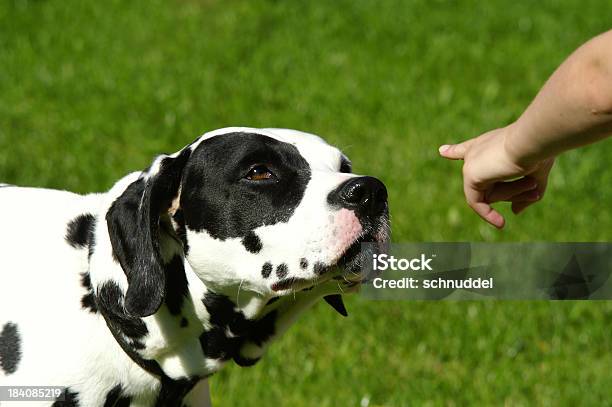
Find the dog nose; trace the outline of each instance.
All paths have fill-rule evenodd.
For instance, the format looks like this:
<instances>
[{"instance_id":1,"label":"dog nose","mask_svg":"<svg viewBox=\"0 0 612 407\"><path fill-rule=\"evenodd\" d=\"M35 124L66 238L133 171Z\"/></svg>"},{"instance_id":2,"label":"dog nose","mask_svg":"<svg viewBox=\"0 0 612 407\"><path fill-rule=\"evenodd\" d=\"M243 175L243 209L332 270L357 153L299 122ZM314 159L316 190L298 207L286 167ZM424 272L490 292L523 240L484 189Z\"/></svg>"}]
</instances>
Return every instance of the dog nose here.
<instances>
[{"instance_id":1,"label":"dog nose","mask_svg":"<svg viewBox=\"0 0 612 407\"><path fill-rule=\"evenodd\" d=\"M374 217L382 214L387 204L387 190L384 184L378 179L373 177L365 176L350 179L340 186L330 197L330 201L339 205L345 208L355 210L359 215L367 217Z\"/></svg>"}]
</instances>

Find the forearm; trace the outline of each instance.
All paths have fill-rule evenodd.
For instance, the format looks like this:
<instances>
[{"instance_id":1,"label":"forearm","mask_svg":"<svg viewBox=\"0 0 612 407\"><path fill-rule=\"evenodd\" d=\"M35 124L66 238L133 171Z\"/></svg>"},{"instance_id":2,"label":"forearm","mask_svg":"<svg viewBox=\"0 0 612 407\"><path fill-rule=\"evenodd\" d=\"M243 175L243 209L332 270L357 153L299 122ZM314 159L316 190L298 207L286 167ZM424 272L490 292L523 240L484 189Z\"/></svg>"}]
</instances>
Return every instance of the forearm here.
<instances>
[{"instance_id":1,"label":"forearm","mask_svg":"<svg viewBox=\"0 0 612 407\"><path fill-rule=\"evenodd\" d=\"M528 163L555 156L567 150L597 141L612 133L612 30L589 41L573 53L552 75L520 118L511 126L505 141L508 152L520 162Z\"/></svg>"}]
</instances>

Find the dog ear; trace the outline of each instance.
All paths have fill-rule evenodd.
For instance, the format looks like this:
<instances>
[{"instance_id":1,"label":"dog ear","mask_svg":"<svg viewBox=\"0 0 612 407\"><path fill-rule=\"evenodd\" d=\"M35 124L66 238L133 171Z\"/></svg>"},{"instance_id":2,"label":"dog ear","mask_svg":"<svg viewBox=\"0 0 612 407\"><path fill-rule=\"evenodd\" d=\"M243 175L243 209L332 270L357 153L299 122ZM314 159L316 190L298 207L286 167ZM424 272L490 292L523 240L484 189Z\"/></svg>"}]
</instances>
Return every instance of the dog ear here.
<instances>
[{"instance_id":1,"label":"dog ear","mask_svg":"<svg viewBox=\"0 0 612 407\"><path fill-rule=\"evenodd\" d=\"M156 159L150 168L136 181L131 184L113 203L107 213L106 217L114 258L119 262L127 277L128 287L125 299L125 310L132 315L142 317L153 315L160 307L165 295L165 278L164 265L160 248L160 219L168 210L179 192L184 167L191 153L190 149L186 148L175 156L161 156Z\"/></svg>"}]
</instances>

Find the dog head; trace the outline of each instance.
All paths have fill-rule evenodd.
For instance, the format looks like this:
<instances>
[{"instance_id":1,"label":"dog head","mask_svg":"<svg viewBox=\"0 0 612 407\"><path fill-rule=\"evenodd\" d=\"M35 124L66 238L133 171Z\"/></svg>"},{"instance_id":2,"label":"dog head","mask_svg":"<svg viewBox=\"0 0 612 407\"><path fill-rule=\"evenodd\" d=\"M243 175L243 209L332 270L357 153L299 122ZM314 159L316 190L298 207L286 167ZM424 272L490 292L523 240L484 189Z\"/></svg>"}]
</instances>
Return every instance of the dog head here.
<instances>
[{"instance_id":1,"label":"dog head","mask_svg":"<svg viewBox=\"0 0 612 407\"><path fill-rule=\"evenodd\" d=\"M359 245L364 241L387 242L389 232L386 187L376 178L352 174L350 161L336 148L329 145L317 136L292 130L271 129L227 128L205 134L176 154L159 157L123 195L133 195L132 205L113 205L107 216L113 250L126 273L129 283L125 308L137 315L150 315L156 311L163 298L164 273L163 265L171 255L166 247L174 236L195 274L213 291L224 292L237 287L265 298L287 294L339 276L359 283L362 256ZM126 216L135 218L137 227L126 231Z\"/></svg>"}]
</instances>

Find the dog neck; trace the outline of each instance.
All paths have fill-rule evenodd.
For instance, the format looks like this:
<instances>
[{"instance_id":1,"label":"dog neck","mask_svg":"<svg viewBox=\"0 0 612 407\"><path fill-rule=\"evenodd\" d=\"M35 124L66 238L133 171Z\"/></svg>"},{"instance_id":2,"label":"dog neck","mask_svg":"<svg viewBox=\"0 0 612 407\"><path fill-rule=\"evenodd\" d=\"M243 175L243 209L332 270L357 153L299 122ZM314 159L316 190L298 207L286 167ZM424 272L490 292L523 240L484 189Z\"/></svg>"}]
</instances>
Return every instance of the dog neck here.
<instances>
[{"instance_id":1,"label":"dog neck","mask_svg":"<svg viewBox=\"0 0 612 407\"><path fill-rule=\"evenodd\" d=\"M167 376L173 379L190 379L207 377L217 371L229 360L236 358L243 339L249 335L267 300L250 292L241 290L239 285L222 290L207 286L196 274L185 259L183 244L172 231L167 229L167 223L163 222L160 245L165 271L165 291L164 300L160 307L153 315L142 318L128 314L123 305L128 286L126 275L118 262L114 259L106 222L99 221L95 233L95 246L90 249L89 273L98 308L115 339L130 358L150 373L159 376Z\"/></svg>"}]
</instances>

